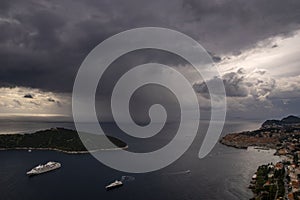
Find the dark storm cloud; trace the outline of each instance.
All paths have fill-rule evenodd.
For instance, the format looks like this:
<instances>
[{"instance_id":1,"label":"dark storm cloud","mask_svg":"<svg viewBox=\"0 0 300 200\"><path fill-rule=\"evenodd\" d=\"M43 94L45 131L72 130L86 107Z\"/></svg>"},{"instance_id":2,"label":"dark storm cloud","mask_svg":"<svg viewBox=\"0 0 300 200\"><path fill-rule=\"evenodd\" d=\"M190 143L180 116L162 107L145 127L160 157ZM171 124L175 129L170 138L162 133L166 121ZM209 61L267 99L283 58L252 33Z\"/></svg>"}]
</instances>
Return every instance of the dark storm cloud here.
<instances>
[{"instance_id":1,"label":"dark storm cloud","mask_svg":"<svg viewBox=\"0 0 300 200\"><path fill-rule=\"evenodd\" d=\"M215 45L223 51L234 51L238 52L245 47L250 47L258 41L280 34L287 35L291 31L299 28L300 16L300 2L296 0L281 1L277 0L272 1L266 0L239 1L231 0L215 0L211 1L185 0L184 7L191 12L190 24L196 24L195 28L199 30L200 35Z\"/></svg>"},{"instance_id":2,"label":"dark storm cloud","mask_svg":"<svg viewBox=\"0 0 300 200\"><path fill-rule=\"evenodd\" d=\"M52 103L56 102L54 99L50 98L46 99L50 102L54 102Z\"/></svg>"},{"instance_id":3,"label":"dark storm cloud","mask_svg":"<svg viewBox=\"0 0 300 200\"><path fill-rule=\"evenodd\" d=\"M60 107L62 106L61 102L58 100L56 100L50 97L51 98L47 98L47 101L52 103L56 103L57 106Z\"/></svg>"},{"instance_id":4,"label":"dark storm cloud","mask_svg":"<svg viewBox=\"0 0 300 200\"><path fill-rule=\"evenodd\" d=\"M224 75L222 78L223 83L225 88L227 98L228 97L245 97L247 96L249 92L245 82L244 81L244 77L239 75L238 73L232 72ZM207 96L209 93L207 86L204 82L200 82L202 83L195 83L193 86L195 91L204 95L205 96ZM209 80L209 84L214 85L214 82L218 82L218 80L216 80L220 78L214 78L216 79Z\"/></svg>"},{"instance_id":5,"label":"dark storm cloud","mask_svg":"<svg viewBox=\"0 0 300 200\"><path fill-rule=\"evenodd\" d=\"M244 77L239 75L238 73L232 72L231 73L225 74L223 77L223 82L225 86L226 93L228 96L235 97L246 97L248 94L248 90L246 86L244 81Z\"/></svg>"},{"instance_id":6,"label":"dark storm cloud","mask_svg":"<svg viewBox=\"0 0 300 200\"><path fill-rule=\"evenodd\" d=\"M30 1L13 0L9 1L3 0L0 4L0 85L13 85L34 87L48 90L70 92L72 88L74 79L79 66L89 51L99 43L113 34L132 28L146 26L160 26L177 30L187 34L201 42L212 53L214 61L218 62L222 59L216 55L232 52L239 52L252 46L257 42L278 34L288 34L299 27L300 17L300 0L273 0L272 2L264 0L243 1L223 0L206 1L202 0L144 1L139 0L129 1L118 0L114 1L72 1L68 0L52 1L28 0ZM238 90L236 95L240 95L240 91ZM233 96L236 89L233 88ZM142 60L144 55L140 55Z\"/></svg>"},{"instance_id":7,"label":"dark storm cloud","mask_svg":"<svg viewBox=\"0 0 300 200\"><path fill-rule=\"evenodd\" d=\"M251 96L252 98L257 99L269 98L269 95L273 92L276 87L276 81L273 79L265 75L266 71L262 70L258 70L254 71L250 77L245 73L243 68L239 68L236 72L230 72L223 75L221 80L223 82L227 97L247 97ZM201 94L205 97L209 97L209 92L207 86L203 81L199 83L194 83L193 87L196 92ZM217 84L215 83L220 80L219 78L215 78L208 81L211 85Z\"/></svg>"},{"instance_id":8,"label":"dark storm cloud","mask_svg":"<svg viewBox=\"0 0 300 200\"><path fill-rule=\"evenodd\" d=\"M33 99L33 95L29 94L27 94L23 96L25 97L23 98L28 98Z\"/></svg>"}]
</instances>

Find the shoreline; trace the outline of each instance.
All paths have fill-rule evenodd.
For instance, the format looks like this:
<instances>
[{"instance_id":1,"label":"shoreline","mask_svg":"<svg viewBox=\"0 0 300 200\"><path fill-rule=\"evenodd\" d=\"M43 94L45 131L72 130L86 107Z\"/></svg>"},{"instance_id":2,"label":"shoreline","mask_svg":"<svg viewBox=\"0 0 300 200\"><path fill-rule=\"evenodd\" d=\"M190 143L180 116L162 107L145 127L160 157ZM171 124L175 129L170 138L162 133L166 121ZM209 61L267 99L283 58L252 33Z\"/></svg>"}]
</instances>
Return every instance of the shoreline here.
<instances>
[{"instance_id":1,"label":"shoreline","mask_svg":"<svg viewBox=\"0 0 300 200\"><path fill-rule=\"evenodd\" d=\"M266 163L258 167L250 182L249 189L251 189L254 195L253 200L270 199L298 199L300 196L300 117L290 116L279 120L268 120L263 123L260 128L252 131L245 131L237 133L229 133L222 137L219 141L222 145L233 148L254 150L258 152L272 152L272 156L276 156L280 159L275 163Z\"/></svg>"},{"instance_id":2,"label":"shoreline","mask_svg":"<svg viewBox=\"0 0 300 200\"><path fill-rule=\"evenodd\" d=\"M277 150L276 144L278 144L278 141L274 139L266 138L260 139L262 138L254 138L253 136L249 135L244 135L244 132L240 132L242 133L231 133L224 136L219 140L219 143L226 146L231 147L238 149L248 149L246 148L251 147L264 148L273 149Z\"/></svg>"},{"instance_id":3,"label":"shoreline","mask_svg":"<svg viewBox=\"0 0 300 200\"><path fill-rule=\"evenodd\" d=\"M272 166L274 169L276 165L280 164L284 163L286 159L288 159L286 156L277 154L277 150L276 148L272 148L261 146L250 146L243 148L238 148L234 146L221 143L223 145L229 148L232 148L260 154L267 154L265 155L269 157L273 157L277 160L274 162L266 162L265 164L258 164L254 170L253 168L254 174L250 175L247 177L247 181L249 184L247 188L246 189L250 191L251 191L252 195L249 200L262 200L263 196L261 192L258 192L258 190L266 191L270 192L264 187L269 183L270 179L266 180L262 186L258 185L256 177L259 173L259 171L262 167L266 166L270 166L273 163ZM274 180L274 184L276 183L276 193L279 194L279 187L276 182ZM285 177L283 177L279 180L285 182ZM287 196L286 192L282 195L282 192L279 196ZM285 169L285 165L283 164L283 170ZM265 176L269 176L268 172ZM276 174L277 173L273 172L273 177L275 173ZM272 185L273 181L269 184ZM260 186L259 189L258 188L258 186Z\"/></svg>"},{"instance_id":4,"label":"shoreline","mask_svg":"<svg viewBox=\"0 0 300 200\"><path fill-rule=\"evenodd\" d=\"M31 148L25 147L7 148L0 148L0 151L20 150L30 150L47 151L54 151L63 153L68 154L87 154L96 152L101 151L112 151L123 150L128 149L128 145L124 146L126 147L113 148L107 149L98 149L90 151L70 151L64 150L53 148Z\"/></svg>"}]
</instances>

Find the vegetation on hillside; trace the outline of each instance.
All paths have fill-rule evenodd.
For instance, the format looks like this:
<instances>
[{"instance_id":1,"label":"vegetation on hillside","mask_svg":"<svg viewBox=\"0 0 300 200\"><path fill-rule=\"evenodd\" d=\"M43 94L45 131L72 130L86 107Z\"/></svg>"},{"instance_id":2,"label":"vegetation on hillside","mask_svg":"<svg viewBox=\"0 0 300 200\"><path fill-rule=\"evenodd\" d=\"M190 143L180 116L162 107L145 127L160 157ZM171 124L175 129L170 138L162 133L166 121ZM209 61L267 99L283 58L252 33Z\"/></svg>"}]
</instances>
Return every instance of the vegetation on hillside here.
<instances>
[{"instance_id":1,"label":"vegetation on hillside","mask_svg":"<svg viewBox=\"0 0 300 200\"><path fill-rule=\"evenodd\" d=\"M18 134L0 135L0 148L5 149L29 148L50 149L54 149L63 151L68 152L87 151L81 140L84 139L89 146L89 150L109 149L117 147L122 148L128 146L124 142L114 137L109 136L89 134L87 133L81 134L85 136L81 139L76 131L60 128L45 130L30 134ZM107 137L113 144L106 141L104 137ZM112 145L115 144L116 146Z\"/></svg>"}]
</instances>

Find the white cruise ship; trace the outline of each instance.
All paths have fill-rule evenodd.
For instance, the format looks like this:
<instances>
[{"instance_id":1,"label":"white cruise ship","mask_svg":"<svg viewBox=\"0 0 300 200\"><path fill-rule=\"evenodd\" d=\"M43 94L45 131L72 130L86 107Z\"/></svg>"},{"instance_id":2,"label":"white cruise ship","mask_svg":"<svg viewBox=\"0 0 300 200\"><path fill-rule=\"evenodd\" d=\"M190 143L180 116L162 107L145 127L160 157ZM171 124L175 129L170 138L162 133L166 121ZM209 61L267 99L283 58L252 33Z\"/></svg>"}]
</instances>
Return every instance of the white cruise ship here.
<instances>
[{"instance_id":1,"label":"white cruise ship","mask_svg":"<svg viewBox=\"0 0 300 200\"><path fill-rule=\"evenodd\" d=\"M32 176L30 175L35 175L51 171L57 169L61 167L61 164L57 162L53 162L51 161L44 165L39 165L36 167L27 172L27 175Z\"/></svg>"}]
</instances>

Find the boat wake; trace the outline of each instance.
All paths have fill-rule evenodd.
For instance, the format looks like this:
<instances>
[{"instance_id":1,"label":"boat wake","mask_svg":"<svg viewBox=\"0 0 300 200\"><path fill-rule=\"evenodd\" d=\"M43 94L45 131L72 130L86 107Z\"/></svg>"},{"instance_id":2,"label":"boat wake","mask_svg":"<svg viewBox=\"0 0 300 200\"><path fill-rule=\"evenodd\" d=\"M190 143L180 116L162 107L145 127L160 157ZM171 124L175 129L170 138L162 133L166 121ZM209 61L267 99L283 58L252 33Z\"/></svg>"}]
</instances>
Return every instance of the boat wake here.
<instances>
[{"instance_id":1,"label":"boat wake","mask_svg":"<svg viewBox=\"0 0 300 200\"><path fill-rule=\"evenodd\" d=\"M165 175L186 175L191 173L191 170L184 170L186 171L181 171L175 172L165 173Z\"/></svg>"},{"instance_id":2,"label":"boat wake","mask_svg":"<svg viewBox=\"0 0 300 200\"><path fill-rule=\"evenodd\" d=\"M122 176L121 179L122 182L130 182L135 180L135 177L131 176Z\"/></svg>"}]
</instances>

